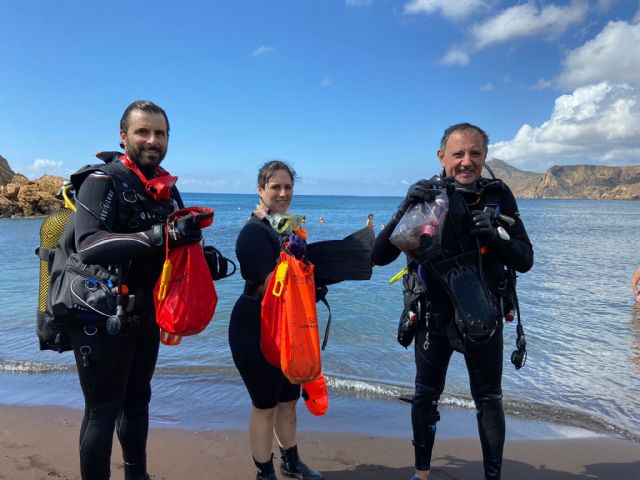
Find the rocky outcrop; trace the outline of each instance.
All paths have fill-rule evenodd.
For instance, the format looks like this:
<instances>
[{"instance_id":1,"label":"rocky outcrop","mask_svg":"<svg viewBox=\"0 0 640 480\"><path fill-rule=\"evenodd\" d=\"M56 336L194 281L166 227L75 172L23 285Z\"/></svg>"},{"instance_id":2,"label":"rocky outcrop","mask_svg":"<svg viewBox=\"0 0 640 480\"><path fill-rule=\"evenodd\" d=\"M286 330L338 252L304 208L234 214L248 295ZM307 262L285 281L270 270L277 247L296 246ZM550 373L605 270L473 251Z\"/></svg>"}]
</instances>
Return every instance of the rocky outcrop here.
<instances>
[{"instance_id":1,"label":"rocky outcrop","mask_svg":"<svg viewBox=\"0 0 640 480\"><path fill-rule=\"evenodd\" d=\"M6 159L0 155L0 186L4 185L10 181L15 175L15 173L10 167Z\"/></svg>"},{"instance_id":2,"label":"rocky outcrop","mask_svg":"<svg viewBox=\"0 0 640 480\"><path fill-rule=\"evenodd\" d=\"M0 156L0 177L2 181L0 188L0 217L45 215L59 209L63 206L63 201L55 197L60 189L65 180L61 177L47 175L35 180L30 180L24 175L14 173L4 158Z\"/></svg>"},{"instance_id":3,"label":"rocky outcrop","mask_svg":"<svg viewBox=\"0 0 640 480\"><path fill-rule=\"evenodd\" d=\"M640 199L640 166L624 167L610 167L587 165L573 165L571 166L554 166L547 170L544 176L529 192L529 198L573 198L596 199L618 199L631 200Z\"/></svg>"},{"instance_id":4,"label":"rocky outcrop","mask_svg":"<svg viewBox=\"0 0 640 480\"><path fill-rule=\"evenodd\" d=\"M640 199L640 166L620 167L614 167L587 165L554 166L550 168L543 174L522 171L510 166L505 162L493 160L487 162L498 178L502 178L511 188L516 197L523 198L574 199L600 199L633 200Z\"/></svg>"},{"instance_id":5,"label":"rocky outcrop","mask_svg":"<svg viewBox=\"0 0 640 480\"><path fill-rule=\"evenodd\" d=\"M520 170L499 159L491 159L487 164L496 177L502 179L510 188L517 198L531 198L530 193L543 176L543 174L527 171Z\"/></svg>"}]
</instances>

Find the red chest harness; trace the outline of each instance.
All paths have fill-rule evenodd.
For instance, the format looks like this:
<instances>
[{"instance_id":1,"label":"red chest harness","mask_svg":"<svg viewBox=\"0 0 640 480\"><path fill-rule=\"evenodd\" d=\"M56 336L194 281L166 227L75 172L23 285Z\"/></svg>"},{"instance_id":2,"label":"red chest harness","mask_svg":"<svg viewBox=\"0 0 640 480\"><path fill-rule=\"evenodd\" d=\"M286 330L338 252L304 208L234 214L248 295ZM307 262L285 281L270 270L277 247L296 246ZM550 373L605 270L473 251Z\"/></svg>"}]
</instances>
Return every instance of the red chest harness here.
<instances>
[{"instance_id":1,"label":"red chest harness","mask_svg":"<svg viewBox=\"0 0 640 480\"><path fill-rule=\"evenodd\" d=\"M155 200L169 200L171 192L178 178L169 174L166 170L159 166L155 167L154 171L155 177L148 180L140 170L137 164L128 157L128 155L124 154L119 157L121 163L135 174L143 184L145 189L145 192Z\"/></svg>"}]
</instances>

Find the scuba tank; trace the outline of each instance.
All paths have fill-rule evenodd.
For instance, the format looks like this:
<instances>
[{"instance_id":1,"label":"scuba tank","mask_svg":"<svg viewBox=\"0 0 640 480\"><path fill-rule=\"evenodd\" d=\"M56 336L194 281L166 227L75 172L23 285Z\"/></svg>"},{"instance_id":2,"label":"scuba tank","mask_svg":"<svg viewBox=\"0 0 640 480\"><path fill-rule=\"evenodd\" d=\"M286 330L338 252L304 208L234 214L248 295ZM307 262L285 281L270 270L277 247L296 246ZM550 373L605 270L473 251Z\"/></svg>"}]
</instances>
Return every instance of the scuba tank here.
<instances>
[{"instance_id":1,"label":"scuba tank","mask_svg":"<svg viewBox=\"0 0 640 480\"><path fill-rule=\"evenodd\" d=\"M64 207L48 216L43 222L40 229L40 245L35 252L40 259L39 264L39 286L37 320L37 332L44 332L51 321L51 314L47 310L47 304L50 280L51 266L53 259L53 251L58 244L63 231L76 208L73 202L68 195L69 191L74 187L67 181L57 196L61 195L64 200ZM61 333L57 332L49 341L44 341L40 334L40 350L51 349L61 352L70 349L70 344L64 342Z\"/></svg>"}]
</instances>

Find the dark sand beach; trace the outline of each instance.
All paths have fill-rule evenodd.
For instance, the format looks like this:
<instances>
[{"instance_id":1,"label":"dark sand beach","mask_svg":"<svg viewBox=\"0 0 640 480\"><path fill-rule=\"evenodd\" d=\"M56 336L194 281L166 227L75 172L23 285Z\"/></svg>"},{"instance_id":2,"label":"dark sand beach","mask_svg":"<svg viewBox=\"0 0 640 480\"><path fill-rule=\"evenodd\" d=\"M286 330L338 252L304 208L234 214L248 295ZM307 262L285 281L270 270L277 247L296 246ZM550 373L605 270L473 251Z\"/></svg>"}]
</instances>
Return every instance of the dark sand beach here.
<instances>
[{"instance_id":1,"label":"dark sand beach","mask_svg":"<svg viewBox=\"0 0 640 480\"><path fill-rule=\"evenodd\" d=\"M0 479L14 480L63 479L79 479L77 446L81 411L54 407L28 407L0 406ZM503 478L524 480L533 479L558 480L589 479L636 479L640 470L640 444L606 436L506 441ZM148 454L149 470L155 480L175 479L186 480L235 480L255 478L245 432L240 430L222 430L194 431L159 428L153 428L150 433ZM299 435L299 444L303 457L309 464L322 471L328 480L407 480L412 474L412 449L409 439L385 436L385 431L372 435L302 431ZM431 479L482 479L482 466L479 442L476 438L443 438L436 441ZM123 479L118 442L114 441L112 479Z\"/></svg>"}]
</instances>

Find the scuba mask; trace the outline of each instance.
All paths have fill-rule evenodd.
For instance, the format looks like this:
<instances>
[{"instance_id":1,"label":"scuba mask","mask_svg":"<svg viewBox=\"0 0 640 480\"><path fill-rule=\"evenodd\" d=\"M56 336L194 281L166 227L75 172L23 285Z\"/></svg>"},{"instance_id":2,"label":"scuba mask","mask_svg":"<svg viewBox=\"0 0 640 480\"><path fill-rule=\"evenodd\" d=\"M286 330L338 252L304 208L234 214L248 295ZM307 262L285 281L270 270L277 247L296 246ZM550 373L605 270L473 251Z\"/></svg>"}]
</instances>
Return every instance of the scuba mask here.
<instances>
[{"instance_id":1,"label":"scuba mask","mask_svg":"<svg viewBox=\"0 0 640 480\"><path fill-rule=\"evenodd\" d=\"M172 176L165 170L159 166L154 169L154 174L157 176L148 180L141 171L136 163L134 162L125 154L120 157L121 163L135 174L143 184L147 194L157 201L162 200L169 200L171 192L179 177Z\"/></svg>"},{"instance_id":2,"label":"scuba mask","mask_svg":"<svg viewBox=\"0 0 640 480\"><path fill-rule=\"evenodd\" d=\"M305 229L302 229L303 217L298 215L284 214L277 213L272 216L265 215L273 229L280 235L288 235L295 234L303 240L306 241L307 237L307 233Z\"/></svg>"}]
</instances>

